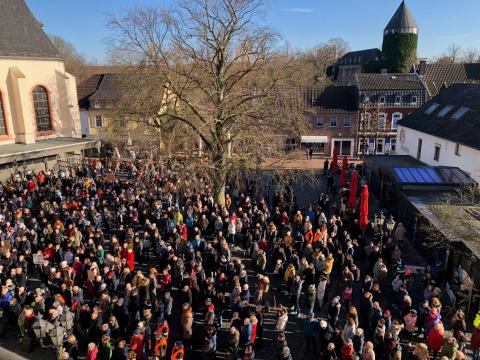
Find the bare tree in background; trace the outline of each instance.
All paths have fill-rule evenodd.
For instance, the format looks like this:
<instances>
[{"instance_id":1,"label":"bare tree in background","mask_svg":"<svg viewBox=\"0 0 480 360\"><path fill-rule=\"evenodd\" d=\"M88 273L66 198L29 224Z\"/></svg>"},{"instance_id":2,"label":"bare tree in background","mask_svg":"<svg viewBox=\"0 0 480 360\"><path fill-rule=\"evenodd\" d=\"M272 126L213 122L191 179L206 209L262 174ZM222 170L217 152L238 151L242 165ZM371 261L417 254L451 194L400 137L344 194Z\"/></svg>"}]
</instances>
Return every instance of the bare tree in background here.
<instances>
[{"instance_id":1,"label":"bare tree in background","mask_svg":"<svg viewBox=\"0 0 480 360\"><path fill-rule=\"evenodd\" d=\"M58 51L61 57L65 63L65 70L70 73L76 77L77 83L79 83L86 79L87 75L84 69L87 64L87 61L84 56L79 53L71 43L65 40L61 36L54 35L50 37L51 41Z\"/></svg>"},{"instance_id":2,"label":"bare tree in background","mask_svg":"<svg viewBox=\"0 0 480 360\"><path fill-rule=\"evenodd\" d=\"M128 101L136 106L125 106L131 109L142 109L141 102L148 101L150 89L162 89L163 95L161 108L154 111L146 106L147 113L135 118L155 128L164 129L166 124L181 123L185 129L183 135L195 144L184 150L189 153L201 150L202 158L189 164L190 168L197 167L209 174L218 203L224 203L227 176L241 169L251 169L259 166L264 157L282 157L285 145L284 133L288 131L297 134L305 122L302 117L301 102L297 100L296 91L290 88L293 72L289 60L282 57L276 46L277 34L268 28L259 25L257 21L264 8L264 0L179 0L172 9L140 8L129 11L120 18L110 17L110 26L113 32L111 39L112 48L117 55L122 54L133 66L133 74L137 76L135 83L138 88L137 92L129 91Z\"/></svg>"},{"instance_id":3,"label":"bare tree in background","mask_svg":"<svg viewBox=\"0 0 480 360\"><path fill-rule=\"evenodd\" d=\"M435 248L451 248L455 240L462 239L469 241L478 250L480 246L474 224L479 221L474 219L477 215L480 204L480 190L475 183L471 185L465 185L454 192L446 193L442 195L438 202L429 206L428 210L436 219L438 223L431 223L424 220L418 229L424 233L429 246Z\"/></svg>"},{"instance_id":4,"label":"bare tree in background","mask_svg":"<svg viewBox=\"0 0 480 360\"><path fill-rule=\"evenodd\" d=\"M349 46L347 42L340 38L334 38L325 43L304 51L299 54L296 58L297 72L297 76L296 78L298 85L309 86L322 86L327 85L331 82L327 76L327 68L332 65L341 57L349 51Z\"/></svg>"},{"instance_id":5,"label":"bare tree in background","mask_svg":"<svg viewBox=\"0 0 480 360\"><path fill-rule=\"evenodd\" d=\"M464 51L463 59L462 59L464 63L478 63L480 59L480 54L478 50L473 48L470 48Z\"/></svg>"},{"instance_id":6,"label":"bare tree in background","mask_svg":"<svg viewBox=\"0 0 480 360\"><path fill-rule=\"evenodd\" d=\"M457 44L450 44L446 50L436 61L437 63L452 64L461 62L462 58L463 51L461 47Z\"/></svg>"}]
</instances>

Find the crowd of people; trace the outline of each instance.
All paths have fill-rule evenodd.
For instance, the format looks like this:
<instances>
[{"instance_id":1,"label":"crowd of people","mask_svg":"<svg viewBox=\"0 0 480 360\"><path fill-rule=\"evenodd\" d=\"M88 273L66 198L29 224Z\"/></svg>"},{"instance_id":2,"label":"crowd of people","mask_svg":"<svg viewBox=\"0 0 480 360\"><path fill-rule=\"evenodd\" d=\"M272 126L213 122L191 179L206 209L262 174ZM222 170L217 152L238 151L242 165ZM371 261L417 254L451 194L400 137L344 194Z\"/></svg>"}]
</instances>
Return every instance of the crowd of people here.
<instances>
[{"instance_id":1,"label":"crowd of people","mask_svg":"<svg viewBox=\"0 0 480 360\"><path fill-rule=\"evenodd\" d=\"M480 318L469 341L466 337L467 325L462 309L451 318L442 318L442 305L438 285L442 282L440 270L425 277L424 294L420 300L410 293L415 280L411 271L403 266L401 242L407 231L400 225L380 247L376 239L359 227L355 211L345 206L348 191L323 194L305 210L296 206L292 189L269 196L252 196L233 187L229 189L224 206L215 202L213 189L203 179L181 186L173 173L152 165L127 165L129 178L118 178L103 165L97 162L62 171L31 173L0 185L0 338L16 337L19 343L27 343L30 351L50 344L48 335L39 339L34 328L40 319L65 328L64 341L59 353L60 359L73 360L84 357L89 360L215 359L218 350L229 359L255 360L255 354L268 347L267 358L283 360L302 359L308 356L328 360L373 359L464 359L464 347L471 346L478 359L480 346ZM74 320L70 330L64 326L65 313L72 313ZM445 336L444 324L454 329L451 336ZM305 341L298 341L297 331L302 331ZM269 340L264 339L264 330L272 334ZM264 322L274 316L274 325Z\"/></svg>"}]
</instances>

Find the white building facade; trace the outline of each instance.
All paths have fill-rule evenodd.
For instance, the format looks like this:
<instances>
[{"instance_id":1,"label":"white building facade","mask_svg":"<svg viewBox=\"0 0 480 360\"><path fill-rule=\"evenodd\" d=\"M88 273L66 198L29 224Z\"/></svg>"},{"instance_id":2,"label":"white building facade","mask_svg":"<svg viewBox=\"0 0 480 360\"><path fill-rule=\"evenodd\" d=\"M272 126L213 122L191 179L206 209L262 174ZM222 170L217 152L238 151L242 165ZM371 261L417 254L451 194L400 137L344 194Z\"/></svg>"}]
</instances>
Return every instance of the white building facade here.
<instances>
[{"instance_id":1,"label":"white building facade","mask_svg":"<svg viewBox=\"0 0 480 360\"><path fill-rule=\"evenodd\" d=\"M397 136L397 149L396 153L400 155L409 155L431 166L449 166L458 167L472 177L476 182L480 184L480 150L445 139L399 125Z\"/></svg>"}]
</instances>

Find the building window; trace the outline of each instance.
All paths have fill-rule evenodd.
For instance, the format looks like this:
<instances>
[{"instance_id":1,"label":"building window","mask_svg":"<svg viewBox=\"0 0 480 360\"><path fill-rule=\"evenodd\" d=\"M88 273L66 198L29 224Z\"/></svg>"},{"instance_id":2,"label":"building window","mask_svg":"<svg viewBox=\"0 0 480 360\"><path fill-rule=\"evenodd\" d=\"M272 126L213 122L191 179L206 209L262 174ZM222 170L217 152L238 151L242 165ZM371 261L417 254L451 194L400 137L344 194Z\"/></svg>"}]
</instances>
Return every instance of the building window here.
<instances>
[{"instance_id":1,"label":"building window","mask_svg":"<svg viewBox=\"0 0 480 360\"><path fill-rule=\"evenodd\" d=\"M386 113L379 113L378 116L378 129L382 129L382 130L386 129L386 125L387 115Z\"/></svg>"},{"instance_id":2,"label":"building window","mask_svg":"<svg viewBox=\"0 0 480 360\"><path fill-rule=\"evenodd\" d=\"M417 96L412 96L411 103L412 105L416 105L417 103Z\"/></svg>"},{"instance_id":3,"label":"building window","mask_svg":"<svg viewBox=\"0 0 480 360\"><path fill-rule=\"evenodd\" d=\"M379 101L380 104L385 104L385 96L380 96Z\"/></svg>"},{"instance_id":4,"label":"building window","mask_svg":"<svg viewBox=\"0 0 480 360\"><path fill-rule=\"evenodd\" d=\"M390 152L395 152L396 150L396 139L394 138L392 138L390 144Z\"/></svg>"},{"instance_id":5,"label":"building window","mask_svg":"<svg viewBox=\"0 0 480 360\"><path fill-rule=\"evenodd\" d=\"M446 105L437 115L437 117L442 118L453 109L453 106L451 105Z\"/></svg>"},{"instance_id":6,"label":"building window","mask_svg":"<svg viewBox=\"0 0 480 360\"><path fill-rule=\"evenodd\" d=\"M0 93L0 136L3 135L7 135L6 121L4 108L3 107L3 102L2 93Z\"/></svg>"},{"instance_id":7,"label":"building window","mask_svg":"<svg viewBox=\"0 0 480 360\"><path fill-rule=\"evenodd\" d=\"M347 128L351 127L351 117L349 116L345 116L344 119L344 127Z\"/></svg>"},{"instance_id":8,"label":"building window","mask_svg":"<svg viewBox=\"0 0 480 360\"><path fill-rule=\"evenodd\" d=\"M439 106L439 104L437 103L432 103L427 109L425 112L426 115L429 115L433 113L433 111L435 111Z\"/></svg>"},{"instance_id":9,"label":"building window","mask_svg":"<svg viewBox=\"0 0 480 360\"><path fill-rule=\"evenodd\" d=\"M330 119L330 126L333 127L337 127L337 118L336 116L332 116Z\"/></svg>"},{"instance_id":10,"label":"building window","mask_svg":"<svg viewBox=\"0 0 480 360\"><path fill-rule=\"evenodd\" d=\"M297 140L294 138L286 138L285 142L286 150L287 151L292 151L296 150L297 146Z\"/></svg>"},{"instance_id":11,"label":"building window","mask_svg":"<svg viewBox=\"0 0 480 360\"><path fill-rule=\"evenodd\" d=\"M47 90L41 86L37 86L32 93L33 100L35 113L36 127L38 132L47 131L52 130L52 125L51 121L48 94Z\"/></svg>"},{"instance_id":12,"label":"building window","mask_svg":"<svg viewBox=\"0 0 480 360\"><path fill-rule=\"evenodd\" d=\"M439 161L440 155L441 145L437 144L435 144L434 153L434 159L435 161Z\"/></svg>"},{"instance_id":13,"label":"building window","mask_svg":"<svg viewBox=\"0 0 480 360\"><path fill-rule=\"evenodd\" d=\"M457 120L459 119L465 114L469 111L469 108L464 107L460 107L456 112L452 114L451 118Z\"/></svg>"},{"instance_id":14,"label":"building window","mask_svg":"<svg viewBox=\"0 0 480 360\"><path fill-rule=\"evenodd\" d=\"M402 113L393 113L392 118L392 129L397 129L398 127L398 121L402 119Z\"/></svg>"},{"instance_id":15,"label":"building window","mask_svg":"<svg viewBox=\"0 0 480 360\"><path fill-rule=\"evenodd\" d=\"M376 139L376 154L383 154L384 152L384 139L382 138L378 139Z\"/></svg>"},{"instance_id":16,"label":"building window","mask_svg":"<svg viewBox=\"0 0 480 360\"><path fill-rule=\"evenodd\" d=\"M461 144L457 143L455 145L455 155L460 156L460 145Z\"/></svg>"},{"instance_id":17,"label":"building window","mask_svg":"<svg viewBox=\"0 0 480 360\"><path fill-rule=\"evenodd\" d=\"M105 126L103 124L103 117L100 115L95 115L95 127L101 127Z\"/></svg>"},{"instance_id":18,"label":"building window","mask_svg":"<svg viewBox=\"0 0 480 360\"><path fill-rule=\"evenodd\" d=\"M367 112L366 113L362 113L361 118L361 126L364 131L370 128L371 118L371 114Z\"/></svg>"},{"instance_id":19,"label":"building window","mask_svg":"<svg viewBox=\"0 0 480 360\"><path fill-rule=\"evenodd\" d=\"M397 95L395 98L395 104L397 105L401 104L401 100L402 100L401 96Z\"/></svg>"},{"instance_id":20,"label":"building window","mask_svg":"<svg viewBox=\"0 0 480 360\"><path fill-rule=\"evenodd\" d=\"M420 138L418 139L417 148L417 156L416 156L419 161L421 157L422 147L423 140Z\"/></svg>"},{"instance_id":21,"label":"building window","mask_svg":"<svg viewBox=\"0 0 480 360\"><path fill-rule=\"evenodd\" d=\"M323 122L323 118L321 117L316 117L316 126L320 128L323 127L324 123Z\"/></svg>"}]
</instances>

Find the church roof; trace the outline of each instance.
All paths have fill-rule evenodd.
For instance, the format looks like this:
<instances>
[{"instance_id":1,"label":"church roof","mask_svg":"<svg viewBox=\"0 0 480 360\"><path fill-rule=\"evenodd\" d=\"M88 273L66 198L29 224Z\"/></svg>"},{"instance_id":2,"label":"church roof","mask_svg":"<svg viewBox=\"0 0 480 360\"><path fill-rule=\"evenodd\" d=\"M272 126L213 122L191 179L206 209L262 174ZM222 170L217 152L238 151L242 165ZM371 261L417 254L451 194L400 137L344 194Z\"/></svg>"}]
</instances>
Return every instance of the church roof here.
<instances>
[{"instance_id":1,"label":"church roof","mask_svg":"<svg viewBox=\"0 0 480 360\"><path fill-rule=\"evenodd\" d=\"M403 0L402 2L387 25L384 31L396 31L400 32L400 30L405 29L418 29L418 26L414 18L409 9Z\"/></svg>"},{"instance_id":2,"label":"church roof","mask_svg":"<svg viewBox=\"0 0 480 360\"><path fill-rule=\"evenodd\" d=\"M33 15L24 0L0 0L0 11L1 15L0 28L0 56L24 57L43 58L60 58L59 53L43 30L41 25Z\"/></svg>"}]
</instances>

